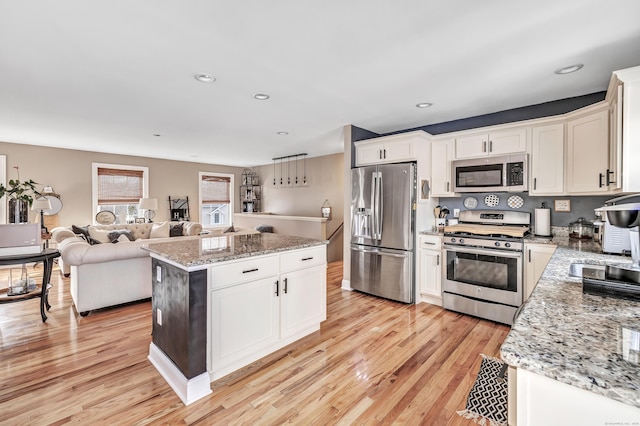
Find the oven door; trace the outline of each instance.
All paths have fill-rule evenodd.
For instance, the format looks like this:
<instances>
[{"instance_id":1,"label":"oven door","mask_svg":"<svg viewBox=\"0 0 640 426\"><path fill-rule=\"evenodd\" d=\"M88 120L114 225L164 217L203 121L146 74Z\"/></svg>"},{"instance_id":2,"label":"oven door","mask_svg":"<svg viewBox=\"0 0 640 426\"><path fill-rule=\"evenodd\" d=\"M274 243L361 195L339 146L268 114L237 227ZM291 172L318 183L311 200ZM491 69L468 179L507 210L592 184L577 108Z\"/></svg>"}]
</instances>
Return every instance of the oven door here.
<instances>
[{"instance_id":1,"label":"oven door","mask_svg":"<svg viewBox=\"0 0 640 426\"><path fill-rule=\"evenodd\" d=\"M495 250L482 248L445 246L446 257L446 274L443 281L443 291L485 301L499 303L516 307L520 306L522 302L523 274L523 252Z\"/></svg>"}]
</instances>

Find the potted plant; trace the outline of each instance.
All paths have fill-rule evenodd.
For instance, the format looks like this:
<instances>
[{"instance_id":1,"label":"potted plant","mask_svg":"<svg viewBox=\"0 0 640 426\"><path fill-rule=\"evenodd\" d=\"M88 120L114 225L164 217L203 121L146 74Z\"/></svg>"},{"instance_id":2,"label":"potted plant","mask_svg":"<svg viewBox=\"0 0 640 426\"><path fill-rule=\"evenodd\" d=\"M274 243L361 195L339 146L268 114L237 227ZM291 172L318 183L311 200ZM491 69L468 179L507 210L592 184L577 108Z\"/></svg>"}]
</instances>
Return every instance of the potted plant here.
<instances>
[{"instance_id":1,"label":"potted plant","mask_svg":"<svg viewBox=\"0 0 640 426\"><path fill-rule=\"evenodd\" d=\"M28 222L28 212L29 208L33 202L34 196L39 197L42 195L36 190L35 186L37 183L30 179L25 181L20 181L18 167L15 167L19 178L15 180L11 179L6 187L0 182L0 199L6 194L8 198L9 210L9 223L24 223Z\"/></svg>"}]
</instances>

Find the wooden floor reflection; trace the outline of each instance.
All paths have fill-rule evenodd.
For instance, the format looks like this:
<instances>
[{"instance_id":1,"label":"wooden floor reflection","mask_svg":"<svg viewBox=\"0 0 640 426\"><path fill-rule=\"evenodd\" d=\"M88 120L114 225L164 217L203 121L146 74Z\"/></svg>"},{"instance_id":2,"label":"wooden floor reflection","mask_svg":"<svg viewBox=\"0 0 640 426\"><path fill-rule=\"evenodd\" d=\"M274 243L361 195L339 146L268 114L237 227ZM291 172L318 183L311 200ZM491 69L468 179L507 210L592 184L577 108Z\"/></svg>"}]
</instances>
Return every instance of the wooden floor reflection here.
<instances>
[{"instance_id":1,"label":"wooden floor reflection","mask_svg":"<svg viewBox=\"0 0 640 426\"><path fill-rule=\"evenodd\" d=\"M243 369L212 384L213 394L185 407L147 359L151 328L151 303L145 302L96 311L83 318L72 307L68 281L54 268L50 298L52 306L47 323L40 322L38 299L0 306L0 424L51 424L228 424L273 425L287 423L304 425L317 424L389 424L472 425L472 421L461 418L455 412L463 408L481 361L480 353L496 356L509 328L492 322L450 312L429 304L407 305L340 289L343 265L338 261L328 267L328 318L319 331ZM5 282L4 270L0 270L0 286ZM42 270L30 269L37 278Z\"/></svg>"}]
</instances>

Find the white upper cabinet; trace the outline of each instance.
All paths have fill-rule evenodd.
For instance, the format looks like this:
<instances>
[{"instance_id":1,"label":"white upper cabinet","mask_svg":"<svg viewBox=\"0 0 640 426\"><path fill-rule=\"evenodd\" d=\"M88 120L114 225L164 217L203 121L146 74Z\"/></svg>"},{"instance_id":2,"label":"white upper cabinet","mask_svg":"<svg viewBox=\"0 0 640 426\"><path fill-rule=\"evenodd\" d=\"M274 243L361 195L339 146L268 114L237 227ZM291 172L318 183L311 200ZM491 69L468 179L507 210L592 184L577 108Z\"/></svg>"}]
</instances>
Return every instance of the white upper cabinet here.
<instances>
[{"instance_id":1,"label":"white upper cabinet","mask_svg":"<svg viewBox=\"0 0 640 426\"><path fill-rule=\"evenodd\" d=\"M479 157L490 155L499 155L517 153L523 153L527 151L526 128L518 128L509 130L490 132L492 133L482 133L460 137L455 139L455 155L456 159L461 159Z\"/></svg>"},{"instance_id":2,"label":"white upper cabinet","mask_svg":"<svg viewBox=\"0 0 640 426\"><path fill-rule=\"evenodd\" d=\"M555 195L563 194L564 190L564 123L558 123L544 126L537 126L532 128L531 154L530 157L530 170L529 195Z\"/></svg>"},{"instance_id":3,"label":"white upper cabinet","mask_svg":"<svg viewBox=\"0 0 640 426\"><path fill-rule=\"evenodd\" d=\"M453 187L451 165L454 155L454 139L441 141L433 141L431 145L431 195L434 197L448 197L459 196L453 192Z\"/></svg>"},{"instance_id":4,"label":"white upper cabinet","mask_svg":"<svg viewBox=\"0 0 640 426\"><path fill-rule=\"evenodd\" d=\"M356 155L355 166L362 166L375 164L394 163L408 161L416 161L418 158L418 153L419 143L428 143L427 135L421 131L417 131L355 142Z\"/></svg>"},{"instance_id":5,"label":"white upper cabinet","mask_svg":"<svg viewBox=\"0 0 640 426\"><path fill-rule=\"evenodd\" d=\"M609 168L606 180L610 191L618 191L622 189L622 180L621 176L622 166L622 101L623 95L622 93L623 87L618 85L615 90L610 106L609 115Z\"/></svg>"},{"instance_id":6,"label":"white upper cabinet","mask_svg":"<svg viewBox=\"0 0 640 426\"><path fill-rule=\"evenodd\" d=\"M608 123L609 113L606 109L567 122L567 156L566 160L567 174L567 193L572 194L584 194L605 193L609 191L606 181L609 164L609 136Z\"/></svg>"},{"instance_id":7,"label":"white upper cabinet","mask_svg":"<svg viewBox=\"0 0 640 426\"><path fill-rule=\"evenodd\" d=\"M616 130L621 136L621 161L622 169L619 173L620 177L614 176L615 181L622 180L622 192L640 192L640 167L636 164L640 156L640 114L640 66L623 70L615 71L611 81L616 85L610 85L609 91L618 91L618 84L622 83L622 89L618 94L617 102L618 106L617 114L622 116L611 125L616 125Z\"/></svg>"}]
</instances>

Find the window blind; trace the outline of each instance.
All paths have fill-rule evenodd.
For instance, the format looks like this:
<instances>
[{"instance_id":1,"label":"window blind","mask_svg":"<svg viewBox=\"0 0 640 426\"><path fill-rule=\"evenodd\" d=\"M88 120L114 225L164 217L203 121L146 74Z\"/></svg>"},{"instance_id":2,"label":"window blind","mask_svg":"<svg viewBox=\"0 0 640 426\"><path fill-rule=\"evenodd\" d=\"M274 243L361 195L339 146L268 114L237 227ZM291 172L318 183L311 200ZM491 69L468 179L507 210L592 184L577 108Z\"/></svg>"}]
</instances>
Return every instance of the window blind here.
<instances>
[{"instance_id":1,"label":"window blind","mask_svg":"<svg viewBox=\"0 0 640 426\"><path fill-rule=\"evenodd\" d=\"M230 203L230 178L228 177L212 176L202 175L201 189L202 203L205 204L225 204Z\"/></svg>"},{"instance_id":2,"label":"window blind","mask_svg":"<svg viewBox=\"0 0 640 426\"><path fill-rule=\"evenodd\" d=\"M137 204L143 196L143 171L139 170L132 170L105 168L98 168L97 172L98 176L98 205L113 204Z\"/></svg>"}]
</instances>

